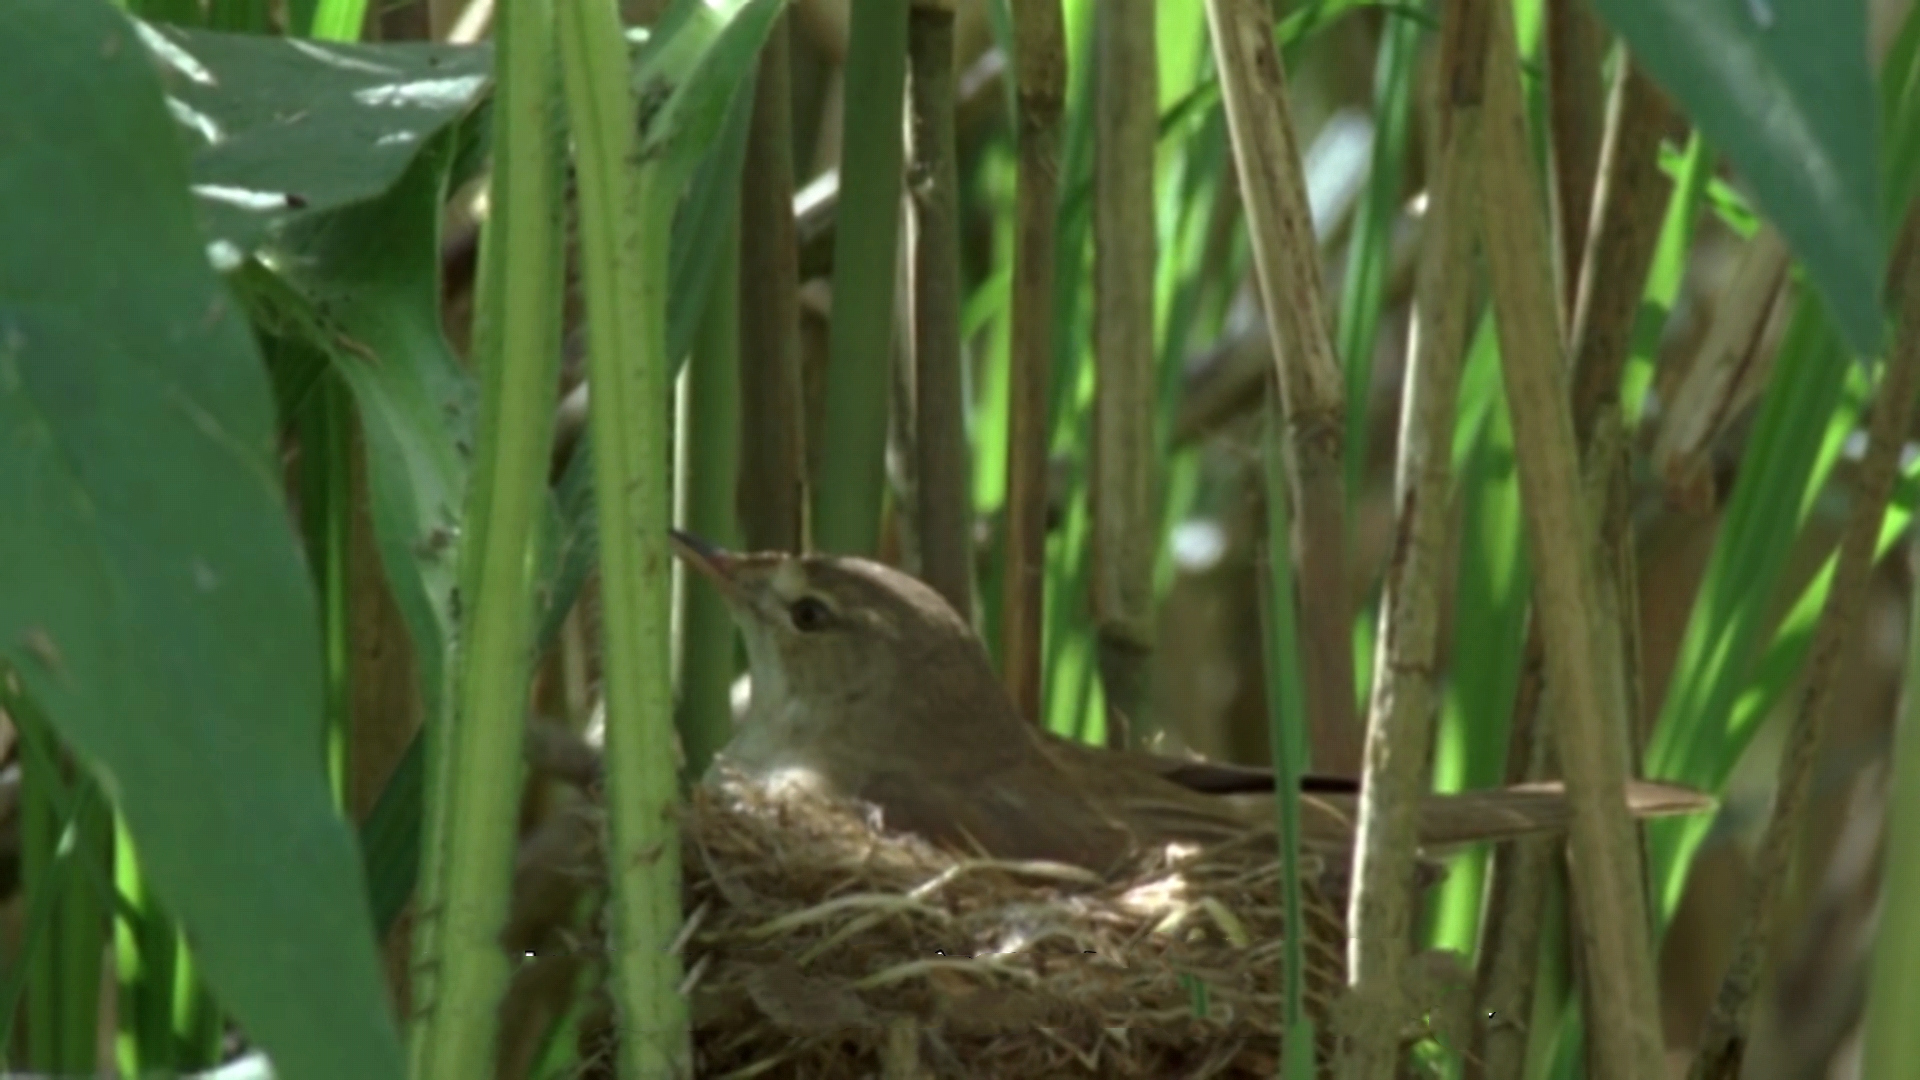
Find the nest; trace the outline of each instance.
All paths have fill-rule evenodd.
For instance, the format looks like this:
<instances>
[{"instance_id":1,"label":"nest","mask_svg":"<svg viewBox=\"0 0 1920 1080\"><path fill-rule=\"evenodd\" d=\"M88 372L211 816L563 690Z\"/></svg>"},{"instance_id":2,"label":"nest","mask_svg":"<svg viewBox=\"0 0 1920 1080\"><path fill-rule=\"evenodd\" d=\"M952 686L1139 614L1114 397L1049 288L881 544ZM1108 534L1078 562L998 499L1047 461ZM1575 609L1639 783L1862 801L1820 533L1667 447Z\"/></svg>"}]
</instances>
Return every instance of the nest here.
<instances>
[{"instance_id":1,"label":"nest","mask_svg":"<svg viewBox=\"0 0 1920 1080\"><path fill-rule=\"evenodd\" d=\"M734 783L696 794L683 820L687 909L692 931L685 949L700 1075L806 1077L1273 1076L1280 1053L1285 926L1278 862L1254 845L1149 852L1129 872L1107 881L1070 866L971 859L936 849L912 837L884 834L861 809L795 793L776 796ZM1317 1006L1339 982L1343 934L1337 908L1315 887L1306 906L1309 993Z\"/></svg>"}]
</instances>

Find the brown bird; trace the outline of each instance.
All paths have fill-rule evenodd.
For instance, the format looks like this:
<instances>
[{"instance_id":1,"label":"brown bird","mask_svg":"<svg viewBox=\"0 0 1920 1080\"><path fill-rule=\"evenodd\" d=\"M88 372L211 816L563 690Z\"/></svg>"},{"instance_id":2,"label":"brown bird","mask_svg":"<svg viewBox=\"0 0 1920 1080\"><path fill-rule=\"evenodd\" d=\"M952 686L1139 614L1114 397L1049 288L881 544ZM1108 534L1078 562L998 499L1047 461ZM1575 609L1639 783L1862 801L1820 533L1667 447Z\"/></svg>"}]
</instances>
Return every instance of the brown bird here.
<instances>
[{"instance_id":1,"label":"brown bird","mask_svg":"<svg viewBox=\"0 0 1920 1080\"><path fill-rule=\"evenodd\" d=\"M1271 797L1248 802L1208 792L1259 788L1260 770L1211 766L1139 752L1115 751L1049 736L1021 718L975 632L934 590L901 571L862 558L731 552L675 530L676 553L719 588L746 642L753 690L748 711L716 762L757 783L799 783L824 793L874 804L888 829L917 833L934 842L1004 858L1054 860L1109 873L1146 843L1226 841L1273 824ZM1555 784L1465 794L1426 796L1419 813L1422 850L1548 832L1565 827L1569 805ZM1301 794L1303 846L1329 863L1343 863L1352 845L1358 795L1344 782L1315 780ZM1698 792L1637 781L1624 793L1632 811L1642 817L1695 812L1713 805Z\"/></svg>"}]
</instances>

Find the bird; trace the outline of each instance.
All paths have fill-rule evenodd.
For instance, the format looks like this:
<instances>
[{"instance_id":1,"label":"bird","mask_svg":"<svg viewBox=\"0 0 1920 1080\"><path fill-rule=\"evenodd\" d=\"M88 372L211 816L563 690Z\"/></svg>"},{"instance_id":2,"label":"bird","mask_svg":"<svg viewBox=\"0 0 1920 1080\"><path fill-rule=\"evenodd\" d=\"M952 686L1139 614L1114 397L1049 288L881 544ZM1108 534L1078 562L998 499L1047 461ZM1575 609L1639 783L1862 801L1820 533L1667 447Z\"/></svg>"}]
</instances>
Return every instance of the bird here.
<instances>
[{"instance_id":1,"label":"bird","mask_svg":"<svg viewBox=\"0 0 1920 1080\"><path fill-rule=\"evenodd\" d=\"M745 642L751 679L751 703L707 773L770 786L792 785L877 808L882 826L949 848L999 859L1052 861L1112 876L1153 845L1218 845L1275 827L1272 801L1221 794L1259 789L1260 770L1212 766L1135 750L1113 750L1054 736L1021 716L975 630L932 588L901 570L869 559L824 553L734 552L676 528L671 535L675 555L718 590ZM1470 793L1425 795L1418 813L1420 849L1429 855L1472 842L1518 838L1566 828L1571 806L1558 784L1532 784ZM1356 784L1315 778L1300 790L1301 851L1329 866L1348 863L1359 813ZM1714 805L1707 796L1679 786L1632 780L1622 795L1636 817L1696 813Z\"/></svg>"}]
</instances>

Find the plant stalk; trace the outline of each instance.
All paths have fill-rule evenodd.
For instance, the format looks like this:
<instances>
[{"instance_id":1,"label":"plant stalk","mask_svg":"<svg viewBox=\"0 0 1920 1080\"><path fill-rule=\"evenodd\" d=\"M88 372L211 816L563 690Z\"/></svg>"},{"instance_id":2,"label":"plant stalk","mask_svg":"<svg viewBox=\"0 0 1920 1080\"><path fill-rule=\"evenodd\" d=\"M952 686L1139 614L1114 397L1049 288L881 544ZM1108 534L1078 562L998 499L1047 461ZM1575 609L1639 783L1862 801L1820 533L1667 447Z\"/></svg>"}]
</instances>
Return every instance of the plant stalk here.
<instances>
[{"instance_id":1,"label":"plant stalk","mask_svg":"<svg viewBox=\"0 0 1920 1080\"><path fill-rule=\"evenodd\" d=\"M847 555L873 555L878 549L885 484L890 368L895 351L894 332L903 145L902 118L909 0L852 0L844 94L846 138L841 147L839 200L835 218L831 319L819 469L811 486L813 539L821 550Z\"/></svg>"},{"instance_id":2,"label":"plant stalk","mask_svg":"<svg viewBox=\"0 0 1920 1080\"><path fill-rule=\"evenodd\" d=\"M1049 422L1049 381L1054 360L1053 331L1063 126L1067 79L1064 22L1058 0L1024 0L1014 6L1017 153L1019 157L1015 212L1007 441L1006 550L1001 639L1005 680L1021 714L1037 724L1042 721L1045 571L1050 437Z\"/></svg>"},{"instance_id":3,"label":"plant stalk","mask_svg":"<svg viewBox=\"0 0 1920 1080\"><path fill-rule=\"evenodd\" d=\"M417 982L414 1075L426 1080L449 1080L485 1075L493 1069L495 1014L509 979L508 963L497 942L507 913L519 790L535 613L532 580L538 516L544 508L561 333L560 139L558 126L551 7L547 0L514 0L501 14L495 117L492 211L483 248L484 294L498 309L482 313L476 351L483 389L461 557L463 620L451 672L453 726L435 746L449 750L433 771L436 831L424 840L445 850L423 860L442 876L435 931L419 936L428 978Z\"/></svg>"},{"instance_id":4,"label":"plant stalk","mask_svg":"<svg viewBox=\"0 0 1920 1080\"><path fill-rule=\"evenodd\" d=\"M910 269L916 492L914 506L921 575L965 619L971 621L973 605L972 470L969 464L960 317L959 193L955 143L954 0L913 0L908 23L908 49L911 79L911 185L909 197L913 221Z\"/></svg>"},{"instance_id":5,"label":"plant stalk","mask_svg":"<svg viewBox=\"0 0 1920 1080\"><path fill-rule=\"evenodd\" d=\"M1450 550L1451 461L1457 399L1472 320L1478 158L1487 36L1486 0L1458 0L1448 11L1442 47L1446 143L1432 189L1408 361L1396 472L1394 536L1381 605L1349 915L1348 978L1353 994L1342 1037L1341 1076L1353 1080L1390 1080L1396 1073L1404 1027L1415 1018L1413 1004L1405 999L1416 873L1418 805L1428 779L1433 720L1439 706L1440 598Z\"/></svg>"},{"instance_id":6,"label":"plant stalk","mask_svg":"<svg viewBox=\"0 0 1920 1080\"><path fill-rule=\"evenodd\" d=\"M619 1075L627 1079L691 1076L691 1041L678 955L671 949L681 927L678 763L674 753L668 529L671 518L669 392L666 309L671 226L684 173L674 161L643 157L618 13L612 0L570 0L562 5L559 35L569 112L577 146L582 268L588 331L595 492L598 506L605 661L609 916L612 934L611 989L621 1034Z\"/></svg>"},{"instance_id":7,"label":"plant stalk","mask_svg":"<svg viewBox=\"0 0 1920 1080\"><path fill-rule=\"evenodd\" d=\"M1620 796L1628 776L1626 673L1619 629L1598 619L1604 599L1575 437L1546 221L1536 208L1539 189L1527 140L1511 14L1506 4L1494 4L1489 53L1482 184L1482 227L1518 460L1518 470L1548 676L1560 718L1555 733L1573 812L1570 834L1573 889L1586 932L1582 936L1592 1011L1592 1037L1600 1080L1657 1076L1664 1067L1650 931L1636 829Z\"/></svg>"},{"instance_id":8,"label":"plant stalk","mask_svg":"<svg viewBox=\"0 0 1920 1080\"><path fill-rule=\"evenodd\" d=\"M1142 0L1117 0L1095 8L1093 216L1094 256L1094 355L1096 370L1092 427L1090 505L1092 511L1091 598L1098 667L1108 709L1151 728L1148 685L1154 641L1153 571L1159 548L1155 412L1158 390L1155 369L1155 167L1158 114L1158 54L1155 39L1155 4ZM1117 727L1108 728L1108 742L1116 741Z\"/></svg>"},{"instance_id":9,"label":"plant stalk","mask_svg":"<svg viewBox=\"0 0 1920 1080\"><path fill-rule=\"evenodd\" d=\"M1324 289L1280 55L1274 45L1272 12L1265 0L1207 0L1208 18L1262 303L1270 333L1284 409L1299 612L1303 629L1303 658L1315 768L1345 775L1359 773L1362 732L1356 717L1351 608L1346 560L1346 512L1342 458L1346 405L1341 369L1328 335Z\"/></svg>"}]
</instances>

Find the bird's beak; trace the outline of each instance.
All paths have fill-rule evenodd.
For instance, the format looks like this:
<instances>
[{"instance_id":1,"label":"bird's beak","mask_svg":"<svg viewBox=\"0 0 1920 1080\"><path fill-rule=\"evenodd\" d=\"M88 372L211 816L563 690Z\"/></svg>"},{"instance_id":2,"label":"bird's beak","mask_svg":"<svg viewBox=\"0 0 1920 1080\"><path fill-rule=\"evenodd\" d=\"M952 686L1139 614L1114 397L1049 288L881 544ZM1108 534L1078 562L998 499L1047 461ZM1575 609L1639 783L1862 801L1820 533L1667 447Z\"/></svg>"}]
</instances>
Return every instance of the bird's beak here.
<instances>
[{"instance_id":1,"label":"bird's beak","mask_svg":"<svg viewBox=\"0 0 1920 1080\"><path fill-rule=\"evenodd\" d=\"M740 563L739 556L715 544L679 529L670 529L673 550L688 566L713 582L730 604L745 600L745 591L738 575Z\"/></svg>"}]
</instances>

